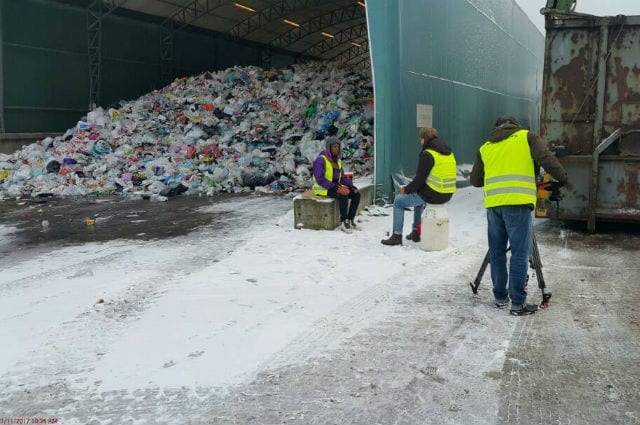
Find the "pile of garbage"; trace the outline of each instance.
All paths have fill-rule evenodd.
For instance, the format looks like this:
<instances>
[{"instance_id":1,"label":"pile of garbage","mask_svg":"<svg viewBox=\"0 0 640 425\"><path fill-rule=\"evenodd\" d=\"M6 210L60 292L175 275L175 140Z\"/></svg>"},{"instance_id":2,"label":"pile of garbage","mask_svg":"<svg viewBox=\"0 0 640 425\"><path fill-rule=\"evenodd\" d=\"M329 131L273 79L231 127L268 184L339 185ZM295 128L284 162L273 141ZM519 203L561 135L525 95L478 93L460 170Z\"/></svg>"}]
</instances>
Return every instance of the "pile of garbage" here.
<instances>
[{"instance_id":1,"label":"pile of garbage","mask_svg":"<svg viewBox=\"0 0 640 425\"><path fill-rule=\"evenodd\" d=\"M134 197L169 196L185 192L210 195L221 192L272 191L294 191L311 187L311 164L322 150L326 135L337 135L342 142L344 168L358 176L370 175L373 170L373 98L371 77L368 71L348 68L334 63L297 64L282 70L266 70L256 67L233 67L226 70L177 79L170 85L131 101L124 101L107 109L95 108L62 136L40 140L10 155L0 153L0 197L113 195L118 194Z\"/></svg>"}]
</instances>

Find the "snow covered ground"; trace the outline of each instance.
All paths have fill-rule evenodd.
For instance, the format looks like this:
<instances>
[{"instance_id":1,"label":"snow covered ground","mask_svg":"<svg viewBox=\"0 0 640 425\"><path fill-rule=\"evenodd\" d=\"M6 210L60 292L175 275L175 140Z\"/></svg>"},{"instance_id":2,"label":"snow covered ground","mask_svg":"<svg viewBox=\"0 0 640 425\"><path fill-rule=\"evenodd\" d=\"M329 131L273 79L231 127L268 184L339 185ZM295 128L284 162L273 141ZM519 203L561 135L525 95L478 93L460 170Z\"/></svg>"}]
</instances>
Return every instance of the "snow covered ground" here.
<instances>
[{"instance_id":1,"label":"snow covered ground","mask_svg":"<svg viewBox=\"0 0 640 425\"><path fill-rule=\"evenodd\" d=\"M0 261L0 341L0 418L57 418L60 424L123 423L377 423L363 413L367 411L381 423L499 423L512 413L503 414L500 399L505 365L513 369L524 361L506 355L513 335L522 338L532 331L532 318L515 318L492 308L488 280L482 284L479 298L473 299L469 287L486 251L485 220L481 189L460 188L449 205L450 245L445 251L427 252L406 239L403 247L387 247L379 244L391 227L391 209L376 207L358 217L362 232L294 230L292 211L280 214L287 199L249 197L211 205L209 212L252 212L259 217L229 231L198 231L183 237L144 242L124 240L74 245ZM330 385L339 385L356 389L343 396L331 395ZM3 243L11 243L12 224L0 225ZM638 406L630 411L630 423L637 423ZM405 213L405 228L408 233L411 213ZM364 397L382 397L362 406ZM565 246L563 259L573 257ZM408 400L407 388L417 388Z\"/></svg>"}]
</instances>

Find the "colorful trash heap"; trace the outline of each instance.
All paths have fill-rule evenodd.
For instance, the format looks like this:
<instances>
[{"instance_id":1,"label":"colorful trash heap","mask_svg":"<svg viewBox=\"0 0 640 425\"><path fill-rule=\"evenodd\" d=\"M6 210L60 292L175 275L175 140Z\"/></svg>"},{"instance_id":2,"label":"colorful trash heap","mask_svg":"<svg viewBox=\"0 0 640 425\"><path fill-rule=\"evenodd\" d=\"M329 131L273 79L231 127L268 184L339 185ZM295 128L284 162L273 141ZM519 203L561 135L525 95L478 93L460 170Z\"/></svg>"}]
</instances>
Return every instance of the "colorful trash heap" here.
<instances>
[{"instance_id":1,"label":"colorful trash heap","mask_svg":"<svg viewBox=\"0 0 640 425\"><path fill-rule=\"evenodd\" d=\"M373 173L373 91L370 72L331 63L296 64L287 69L267 71L257 67L238 67L177 79L172 84L131 101L123 101L105 109L100 107L91 111L63 135L38 141L10 155L0 153L0 197L115 195L139 197L185 193L213 195L220 192L277 191L291 192L311 187L311 164L324 146L324 138L329 134L336 134L343 143L343 161L346 169L361 177Z\"/></svg>"}]
</instances>

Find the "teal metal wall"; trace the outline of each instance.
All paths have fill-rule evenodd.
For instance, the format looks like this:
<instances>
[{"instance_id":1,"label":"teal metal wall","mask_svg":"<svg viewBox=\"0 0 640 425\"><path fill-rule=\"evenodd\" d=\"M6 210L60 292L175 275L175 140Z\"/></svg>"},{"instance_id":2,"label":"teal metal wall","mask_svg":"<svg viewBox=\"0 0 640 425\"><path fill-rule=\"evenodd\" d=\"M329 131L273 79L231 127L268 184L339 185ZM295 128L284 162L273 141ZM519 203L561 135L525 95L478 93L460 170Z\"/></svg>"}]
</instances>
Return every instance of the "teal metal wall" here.
<instances>
[{"instance_id":1,"label":"teal metal wall","mask_svg":"<svg viewBox=\"0 0 640 425\"><path fill-rule=\"evenodd\" d=\"M67 123L66 127L73 125L86 110L88 105L88 79L86 17L79 10L27 0L2 0L2 13L3 99L5 132L40 132L64 129L62 123Z\"/></svg>"},{"instance_id":2,"label":"teal metal wall","mask_svg":"<svg viewBox=\"0 0 640 425\"><path fill-rule=\"evenodd\" d=\"M454 149L458 163L471 163L498 115L511 114L533 130L538 130L544 51L544 37L513 0L373 0L367 2L367 12L376 104L375 124L376 138L376 183L387 196L393 192L392 174L401 171L408 175L415 173L419 148L417 125L417 104L433 105L433 125Z\"/></svg>"},{"instance_id":3,"label":"teal metal wall","mask_svg":"<svg viewBox=\"0 0 640 425\"><path fill-rule=\"evenodd\" d=\"M75 124L81 116L87 112L89 104L89 75L87 37L87 16L84 8L48 0L0 0L0 30L2 34L2 74L3 90L0 99L4 108L4 132L9 133L26 133L63 131ZM111 14L102 21L102 43L100 105L105 107L117 101L133 99L160 86L160 18L125 11L123 15ZM192 75L208 70L213 71L227 68L234 65L259 65L261 45L237 41L224 34L190 28L178 32L174 37L174 76ZM284 67L296 61L294 56L280 52L272 56L273 67Z\"/></svg>"}]
</instances>

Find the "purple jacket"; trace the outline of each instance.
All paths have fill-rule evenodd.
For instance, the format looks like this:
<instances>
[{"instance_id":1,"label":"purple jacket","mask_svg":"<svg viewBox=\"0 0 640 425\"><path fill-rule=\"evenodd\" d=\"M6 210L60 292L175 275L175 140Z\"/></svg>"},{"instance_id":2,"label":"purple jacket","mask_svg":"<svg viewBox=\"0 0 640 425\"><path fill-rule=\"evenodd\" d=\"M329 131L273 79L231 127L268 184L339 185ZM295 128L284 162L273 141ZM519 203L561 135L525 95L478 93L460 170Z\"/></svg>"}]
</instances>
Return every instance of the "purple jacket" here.
<instances>
[{"instance_id":1,"label":"purple jacket","mask_svg":"<svg viewBox=\"0 0 640 425\"><path fill-rule=\"evenodd\" d=\"M325 149L314 162L313 167L313 174L318 184L328 190L336 190L339 183L350 188L355 188L352 181L343 174L341 179L339 181L340 171L337 164L337 159L332 157L330 153ZM324 155L333 163L333 177L331 181L325 180L325 160L321 157Z\"/></svg>"}]
</instances>

